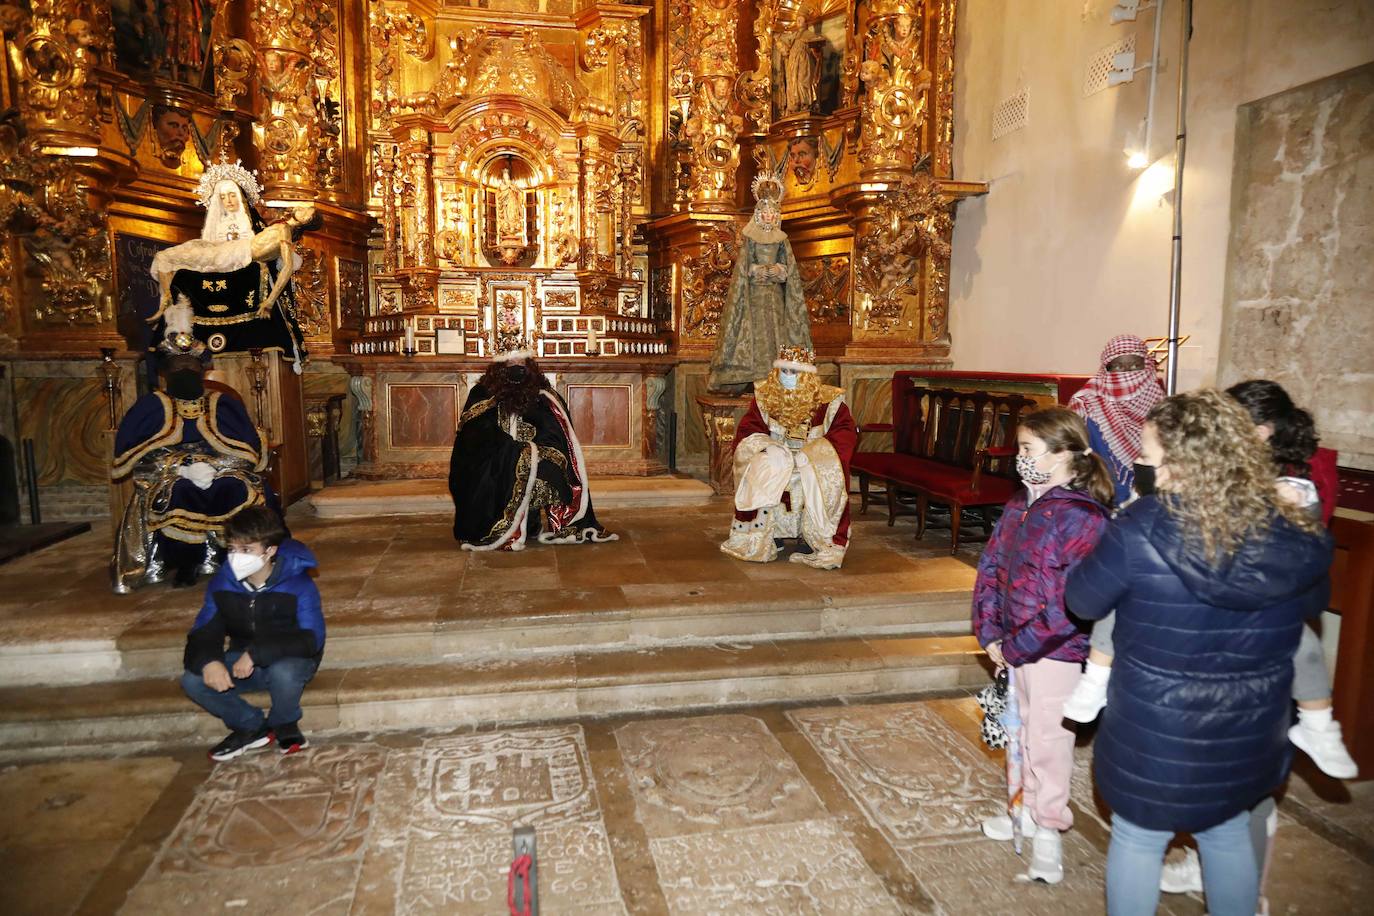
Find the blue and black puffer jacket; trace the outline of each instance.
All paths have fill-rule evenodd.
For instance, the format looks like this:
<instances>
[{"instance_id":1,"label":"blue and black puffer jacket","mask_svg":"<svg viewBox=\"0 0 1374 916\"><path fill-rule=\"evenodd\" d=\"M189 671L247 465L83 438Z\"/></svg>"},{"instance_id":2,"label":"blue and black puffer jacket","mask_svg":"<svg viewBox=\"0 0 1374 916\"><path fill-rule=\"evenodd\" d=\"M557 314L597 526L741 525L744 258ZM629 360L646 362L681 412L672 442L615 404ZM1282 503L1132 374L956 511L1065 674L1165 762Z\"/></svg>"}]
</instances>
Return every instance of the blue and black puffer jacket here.
<instances>
[{"instance_id":1,"label":"blue and black puffer jacket","mask_svg":"<svg viewBox=\"0 0 1374 916\"><path fill-rule=\"evenodd\" d=\"M1097 620L1116 608L1115 661L1095 749L1095 775L1101 795L1116 813L1142 828L1191 832L1209 828L1254 805L1283 782L1292 756L1286 733L1291 720L1293 661L1304 620L1328 606L1331 538L1308 534L1277 516L1229 559L1215 565L1207 561L1156 497L1147 495L1119 513L1094 551L1069 576L1065 599L1071 614Z\"/></svg>"}]
</instances>

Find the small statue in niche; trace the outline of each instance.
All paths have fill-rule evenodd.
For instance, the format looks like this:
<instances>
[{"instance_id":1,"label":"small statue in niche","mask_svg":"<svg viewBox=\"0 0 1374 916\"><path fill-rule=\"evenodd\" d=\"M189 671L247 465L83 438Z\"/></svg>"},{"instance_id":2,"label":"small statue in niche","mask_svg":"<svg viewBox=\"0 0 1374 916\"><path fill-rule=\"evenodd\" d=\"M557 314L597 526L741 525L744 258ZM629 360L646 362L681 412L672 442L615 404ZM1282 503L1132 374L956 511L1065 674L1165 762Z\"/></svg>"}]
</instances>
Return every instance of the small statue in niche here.
<instances>
[{"instance_id":1,"label":"small statue in niche","mask_svg":"<svg viewBox=\"0 0 1374 916\"><path fill-rule=\"evenodd\" d=\"M824 38L811 32L802 24L795 31L779 36L779 47L782 55L783 71L783 89L781 101L781 115L786 116L810 113L816 104L821 65L821 48L825 42Z\"/></svg>"},{"instance_id":2,"label":"small statue in niche","mask_svg":"<svg viewBox=\"0 0 1374 916\"><path fill-rule=\"evenodd\" d=\"M508 167L503 170L502 176L497 182L495 191L497 248L502 262L509 265L517 262L524 255L528 242L525 215L525 191L511 179L510 171Z\"/></svg>"},{"instance_id":3,"label":"small statue in niche","mask_svg":"<svg viewBox=\"0 0 1374 916\"><path fill-rule=\"evenodd\" d=\"M782 180L766 171L755 179L753 189L757 206L751 219L742 232L742 243L721 316L719 337L711 360L708 384L712 391L735 394L743 393L752 383L768 374L781 345L812 346L809 318L799 270L789 242L781 227Z\"/></svg>"}]
</instances>

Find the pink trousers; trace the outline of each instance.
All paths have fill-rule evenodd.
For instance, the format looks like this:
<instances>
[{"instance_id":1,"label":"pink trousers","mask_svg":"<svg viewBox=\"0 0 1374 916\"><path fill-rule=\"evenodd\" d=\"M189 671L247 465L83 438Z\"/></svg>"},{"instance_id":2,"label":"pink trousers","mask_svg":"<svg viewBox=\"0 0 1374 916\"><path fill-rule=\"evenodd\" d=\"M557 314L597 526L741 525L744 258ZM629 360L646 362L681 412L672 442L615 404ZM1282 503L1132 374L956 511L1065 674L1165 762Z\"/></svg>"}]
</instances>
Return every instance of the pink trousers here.
<instances>
[{"instance_id":1,"label":"pink trousers","mask_svg":"<svg viewBox=\"0 0 1374 916\"><path fill-rule=\"evenodd\" d=\"M1023 753L1023 804L1039 826L1066 830L1072 827L1073 815L1068 805L1074 754L1075 732L1063 727L1063 705L1074 689L1081 675L1081 663L1044 659L1012 669L1022 723L1021 738Z\"/></svg>"}]
</instances>

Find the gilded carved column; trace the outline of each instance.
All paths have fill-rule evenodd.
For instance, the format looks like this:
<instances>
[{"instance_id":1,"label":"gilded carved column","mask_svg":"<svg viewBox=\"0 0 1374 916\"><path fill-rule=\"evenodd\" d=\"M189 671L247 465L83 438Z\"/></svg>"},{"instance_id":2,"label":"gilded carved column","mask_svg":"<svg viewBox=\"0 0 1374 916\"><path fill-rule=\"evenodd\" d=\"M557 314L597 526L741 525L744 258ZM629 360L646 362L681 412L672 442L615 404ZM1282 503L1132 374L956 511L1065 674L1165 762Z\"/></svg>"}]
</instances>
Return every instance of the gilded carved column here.
<instances>
[{"instance_id":1,"label":"gilded carved column","mask_svg":"<svg viewBox=\"0 0 1374 916\"><path fill-rule=\"evenodd\" d=\"M93 157L100 144L96 68L107 51L110 38L108 28L99 30L82 0L34 0L27 23L18 6L8 6L0 25L7 32L6 50L19 87L16 93L35 152Z\"/></svg>"},{"instance_id":2,"label":"gilded carved column","mask_svg":"<svg viewBox=\"0 0 1374 916\"><path fill-rule=\"evenodd\" d=\"M261 64L259 84L263 99L263 109L254 128L254 139L260 153L260 168L265 198L281 201L313 200L317 197L316 162L320 134L318 117L312 92L312 34L308 22L314 17L305 15L295 0L255 0L251 18L256 46ZM321 0L304 0L310 5L318 4Z\"/></svg>"},{"instance_id":3,"label":"gilded carved column","mask_svg":"<svg viewBox=\"0 0 1374 916\"><path fill-rule=\"evenodd\" d=\"M929 98L933 77L926 65L925 48L927 21L922 0L880 0L872 6L861 48L858 76L864 87L861 104L859 157L864 177L871 180L896 179L910 172L920 153L922 131L928 116Z\"/></svg>"},{"instance_id":4,"label":"gilded carved column","mask_svg":"<svg viewBox=\"0 0 1374 916\"><path fill-rule=\"evenodd\" d=\"M413 190L414 231L413 244L414 258L413 267L433 267L435 263L433 236L431 148L427 131L420 128L411 128L409 132L409 139L399 147L403 167L408 170L409 183Z\"/></svg>"},{"instance_id":5,"label":"gilded carved column","mask_svg":"<svg viewBox=\"0 0 1374 916\"><path fill-rule=\"evenodd\" d=\"M736 209L736 189L740 155L739 137L744 128L744 119L736 112L735 85L739 75L737 37L739 9L734 0L704 0L692 8L692 33L694 48L691 60L694 92L685 132L691 144L691 164L690 199L692 209L710 212L728 212Z\"/></svg>"},{"instance_id":6,"label":"gilded carved column","mask_svg":"<svg viewBox=\"0 0 1374 916\"><path fill-rule=\"evenodd\" d=\"M396 176L396 159L389 144L384 144L375 153L376 157L379 189L382 207L383 255L383 273L394 273L399 267L399 242L397 237Z\"/></svg>"}]
</instances>

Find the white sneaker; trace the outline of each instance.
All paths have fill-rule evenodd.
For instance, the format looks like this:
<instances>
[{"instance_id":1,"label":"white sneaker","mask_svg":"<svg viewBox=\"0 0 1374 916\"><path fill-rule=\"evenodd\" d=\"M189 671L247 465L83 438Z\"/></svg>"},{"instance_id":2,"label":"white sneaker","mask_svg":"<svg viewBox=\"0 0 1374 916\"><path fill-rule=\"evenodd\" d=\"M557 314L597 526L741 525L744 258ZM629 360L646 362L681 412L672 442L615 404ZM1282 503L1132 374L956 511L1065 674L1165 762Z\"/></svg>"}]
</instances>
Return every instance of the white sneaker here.
<instances>
[{"instance_id":1,"label":"white sneaker","mask_svg":"<svg viewBox=\"0 0 1374 916\"><path fill-rule=\"evenodd\" d=\"M1354 779L1358 774L1358 767L1344 745L1339 723L1332 720L1324 728L1305 723L1300 718L1299 723L1290 728L1288 735L1293 744L1306 753L1325 774L1340 779Z\"/></svg>"},{"instance_id":2,"label":"white sneaker","mask_svg":"<svg viewBox=\"0 0 1374 916\"><path fill-rule=\"evenodd\" d=\"M1082 723L1090 723L1096 719L1107 703L1107 678L1099 680L1088 676L1080 678L1072 693L1065 703L1063 709L1063 716L1070 720Z\"/></svg>"},{"instance_id":3,"label":"white sneaker","mask_svg":"<svg viewBox=\"0 0 1374 916\"><path fill-rule=\"evenodd\" d=\"M1004 814L985 819L981 825L982 832L990 839L1006 842L1013 840L1012 823L1009 815ZM1023 808L1021 814L1021 829L1022 837L1029 839L1036 835L1038 829L1029 811Z\"/></svg>"},{"instance_id":4,"label":"white sneaker","mask_svg":"<svg viewBox=\"0 0 1374 916\"><path fill-rule=\"evenodd\" d=\"M1170 894L1199 893L1203 891L1202 875L1199 857L1197 851L1191 848L1185 848L1183 858L1165 863L1161 875L1160 890Z\"/></svg>"},{"instance_id":5,"label":"white sneaker","mask_svg":"<svg viewBox=\"0 0 1374 916\"><path fill-rule=\"evenodd\" d=\"M1033 881L1037 880L1053 885L1063 881L1064 875L1062 860L1062 838L1059 830L1055 829L1038 830L1033 840L1031 862L1026 876Z\"/></svg>"}]
</instances>

